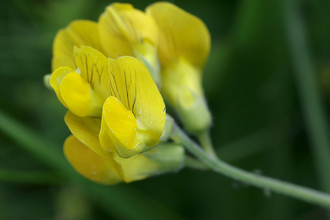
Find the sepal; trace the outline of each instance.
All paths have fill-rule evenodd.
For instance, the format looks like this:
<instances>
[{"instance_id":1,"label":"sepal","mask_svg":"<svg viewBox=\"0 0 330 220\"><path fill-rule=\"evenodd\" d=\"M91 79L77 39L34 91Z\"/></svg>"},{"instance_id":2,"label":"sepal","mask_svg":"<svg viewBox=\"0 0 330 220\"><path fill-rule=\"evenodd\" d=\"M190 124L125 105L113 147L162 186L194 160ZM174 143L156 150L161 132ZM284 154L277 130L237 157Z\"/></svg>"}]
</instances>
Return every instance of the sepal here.
<instances>
[{"instance_id":1,"label":"sepal","mask_svg":"<svg viewBox=\"0 0 330 220\"><path fill-rule=\"evenodd\" d=\"M145 156L154 161L158 163L158 168L153 173L153 175L161 174L167 172L175 172L179 170L184 167L185 153L184 148L180 145L172 143L168 143L164 144L160 144L155 148L149 151L144 153Z\"/></svg>"},{"instance_id":2,"label":"sepal","mask_svg":"<svg viewBox=\"0 0 330 220\"><path fill-rule=\"evenodd\" d=\"M212 122L212 118L206 102L203 96L200 96L192 91L188 89L183 89L178 95L178 102L177 111L187 131L194 133L200 133L204 131L210 127Z\"/></svg>"},{"instance_id":3,"label":"sepal","mask_svg":"<svg viewBox=\"0 0 330 220\"><path fill-rule=\"evenodd\" d=\"M173 118L168 114L166 114L166 120L164 129L161 137L160 138L160 142L165 142L171 137L174 127L175 122Z\"/></svg>"}]
</instances>

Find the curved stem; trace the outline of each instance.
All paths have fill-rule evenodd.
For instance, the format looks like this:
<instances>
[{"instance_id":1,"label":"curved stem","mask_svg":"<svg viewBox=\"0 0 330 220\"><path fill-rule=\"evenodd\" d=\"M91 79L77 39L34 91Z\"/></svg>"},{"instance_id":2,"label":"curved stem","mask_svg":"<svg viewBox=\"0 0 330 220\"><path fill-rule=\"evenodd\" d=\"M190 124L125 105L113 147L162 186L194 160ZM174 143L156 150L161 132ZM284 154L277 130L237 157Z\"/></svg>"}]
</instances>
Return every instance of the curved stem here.
<instances>
[{"instance_id":1,"label":"curved stem","mask_svg":"<svg viewBox=\"0 0 330 220\"><path fill-rule=\"evenodd\" d=\"M182 144L194 155L202 162L215 172L222 174L226 176L234 179L263 189L268 191L269 190L285 195L311 203L330 208L330 197L328 194L304 187L289 183L288 183L271 178L262 176L249 172L240 169L230 165L218 159L213 158L204 151L194 142L175 124L173 134L171 138L176 142Z\"/></svg>"},{"instance_id":2,"label":"curved stem","mask_svg":"<svg viewBox=\"0 0 330 220\"><path fill-rule=\"evenodd\" d=\"M185 165L186 167L200 170L209 170L209 169L205 164L200 162L200 161L195 159L195 158L188 156L186 156L185 161Z\"/></svg>"},{"instance_id":3,"label":"curved stem","mask_svg":"<svg viewBox=\"0 0 330 220\"><path fill-rule=\"evenodd\" d=\"M217 156L214 150L211 138L210 137L209 131L207 130L203 132L199 134L198 133L198 138L202 147L203 147L208 154L215 158L217 158Z\"/></svg>"}]
</instances>

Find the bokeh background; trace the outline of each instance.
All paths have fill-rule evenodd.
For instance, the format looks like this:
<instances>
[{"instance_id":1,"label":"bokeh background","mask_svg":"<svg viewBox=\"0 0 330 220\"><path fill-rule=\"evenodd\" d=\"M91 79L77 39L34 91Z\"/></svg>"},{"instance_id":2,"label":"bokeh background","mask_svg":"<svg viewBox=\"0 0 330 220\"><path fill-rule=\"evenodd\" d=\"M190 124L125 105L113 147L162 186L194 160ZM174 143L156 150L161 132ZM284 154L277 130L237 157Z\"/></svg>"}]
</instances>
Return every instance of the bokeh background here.
<instances>
[{"instance_id":1,"label":"bokeh background","mask_svg":"<svg viewBox=\"0 0 330 220\"><path fill-rule=\"evenodd\" d=\"M62 145L69 132L63 120L66 111L52 91L46 89L43 83L43 76L51 72L52 42L57 31L76 19L88 19L96 21L106 6L113 2L102 0L2 0L0 16L0 219L26 219L82 220L97 219L275 219L326 219L326 211L322 208L277 194L265 189L259 189L212 172L184 169L177 173L154 177L138 182L107 187L98 185L77 177L66 179L57 170L63 159ZM209 105L214 117L214 123L211 131L215 147L221 159L243 169L323 191L328 190L330 186L326 184L330 175L329 143L330 65L330 2L319 0L206 0L200 1L178 0L172 2L187 11L201 18L209 28L212 38L212 51L204 73L204 86ZM142 10L153 1L132 1L128 2ZM45 159L44 154L59 155L52 160ZM71 173L72 169L66 162L64 169Z\"/></svg>"}]
</instances>

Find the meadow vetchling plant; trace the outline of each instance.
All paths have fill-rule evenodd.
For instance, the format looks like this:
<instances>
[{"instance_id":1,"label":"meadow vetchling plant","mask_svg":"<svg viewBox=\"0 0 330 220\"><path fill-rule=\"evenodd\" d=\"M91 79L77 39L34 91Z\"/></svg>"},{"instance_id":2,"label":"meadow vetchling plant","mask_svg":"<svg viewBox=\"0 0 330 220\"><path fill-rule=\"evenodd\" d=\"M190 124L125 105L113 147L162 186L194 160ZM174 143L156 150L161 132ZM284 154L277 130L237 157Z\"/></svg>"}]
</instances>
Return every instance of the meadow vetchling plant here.
<instances>
[{"instance_id":1,"label":"meadow vetchling plant","mask_svg":"<svg viewBox=\"0 0 330 220\"><path fill-rule=\"evenodd\" d=\"M209 55L211 40L207 27L200 19L167 2L158 2L147 7L145 12L136 9L130 4L115 3L108 6L97 22L85 20L74 21L67 27L59 31L54 40L52 66L53 74L45 76L45 84L54 90L59 100L68 110L64 119L72 134L64 142L64 153L71 165L83 176L93 181L104 184L115 184L121 182L132 182L162 173L177 171L185 165L190 167L191 163L202 163L208 169L239 181L330 208L330 196L313 190L241 170L226 163L217 158L208 135L212 119L206 103L202 86L202 74L205 63ZM191 140L189 136L175 124L171 116L167 115L163 97L175 109L185 128L189 133L197 135L204 149ZM184 147L193 155L185 154Z\"/></svg>"}]
</instances>

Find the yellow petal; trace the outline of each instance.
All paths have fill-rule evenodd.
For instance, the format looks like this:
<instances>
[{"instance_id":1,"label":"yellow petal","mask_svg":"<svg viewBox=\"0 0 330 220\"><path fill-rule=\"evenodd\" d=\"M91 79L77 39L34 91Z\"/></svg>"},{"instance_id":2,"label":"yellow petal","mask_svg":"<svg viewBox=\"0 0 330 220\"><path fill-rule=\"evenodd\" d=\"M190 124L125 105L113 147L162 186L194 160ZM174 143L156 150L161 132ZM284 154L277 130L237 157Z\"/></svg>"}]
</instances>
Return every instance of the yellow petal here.
<instances>
[{"instance_id":1,"label":"yellow petal","mask_svg":"<svg viewBox=\"0 0 330 220\"><path fill-rule=\"evenodd\" d=\"M161 96L157 88L146 67L138 60L132 57L121 57L115 60L109 58L110 86L110 95L119 99L126 109L132 112L137 122L137 137L140 141L139 142L144 143L148 146L153 146L157 144L164 128L166 111L165 110L165 105Z\"/></svg>"},{"instance_id":2,"label":"yellow petal","mask_svg":"<svg viewBox=\"0 0 330 220\"><path fill-rule=\"evenodd\" d=\"M71 135L66 140L64 146L64 152L66 157L71 164L80 174L89 179L95 182L105 184L115 184L121 182L122 180L117 171L116 166L113 161L100 156L86 146L78 140L75 136Z\"/></svg>"},{"instance_id":3,"label":"yellow petal","mask_svg":"<svg viewBox=\"0 0 330 220\"><path fill-rule=\"evenodd\" d=\"M65 121L71 132L73 134L84 144L92 150L101 156L107 158L112 158L112 155L104 150L101 146L99 142L98 137L100 129L101 120L99 118L91 117L79 117L69 111L68 111L66 115L65 116Z\"/></svg>"},{"instance_id":4,"label":"yellow petal","mask_svg":"<svg viewBox=\"0 0 330 220\"><path fill-rule=\"evenodd\" d=\"M73 69L66 67L61 67L57 69L52 73L50 80L50 84L54 90L58 98L62 104L66 107L67 107L62 97L60 90L60 86L63 79L66 75L74 71Z\"/></svg>"},{"instance_id":5,"label":"yellow petal","mask_svg":"<svg viewBox=\"0 0 330 220\"><path fill-rule=\"evenodd\" d=\"M105 52L108 56L112 58L116 58L123 55L127 55L134 56L134 46L142 43L147 42L152 45L157 45L158 33L157 27L156 25L152 18L151 18L141 11L133 8L131 4L114 3L107 7L105 12L100 16L99 21L99 31L102 47Z\"/></svg>"},{"instance_id":6,"label":"yellow petal","mask_svg":"<svg viewBox=\"0 0 330 220\"><path fill-rule=\"evenodd\" d=\"M94 92L90 84L83 79L77 72L73 72L66 75L62 80L60 87L61 94L62 98L68 109L77 115L81 117L90 116L101 116L102 103L103 104L99 98Z\"/></svg>"},{"instance_id":7,"label":"yellow petal","mask_svg":"<svg viewBox=\"0 0 330 220\"><path fill-rule=\"evenodd\" d=\"M91 87L100 98L102 105L110 93L109 86L108 59L100 52L90 47L85 46L81 46L80 48L75 47L74 50L75 63L75 67L79 69L82 77L85 81L89 83Z\"/></svg>"},{"instance_id":8,"label":"yellow petal","mask_svg":"<svg viewBox=\"0 0 330 220\"><path fill-rule=\"evenodd\" d=\"M68 111L65 117L65 121L71 132L78 140L88 147L93 151L99 155L109 160L113 160L115 162L113 158L115 156L109 152L105 151L103 147L100 144L98 136L101 129L101 119L93 117L79 117ZM122 170L120 164L116 163L115 163L118 174L122 176Z\"/></svg>"},{"instance_id":9,"label":"yellow petal","mask_svg":"<svg viewBox=\"0 0 330 220\"><path fill-rule=\"evenodd\" d=\"M135 139L136 137L136 131L137 125L134 116L131 111L127 110L123 104L114 96L110 96L104 104L102 114L102 123L100 135L100 142L103 147L108 151L114 151L113 147L119 155L126 158L135 154L134 152L136 147ZM111 140L111 142L108 141Z\"/></svg>"},{"instance_id":10,"label":"yellow petal","mask_svg":"<svg viewBox=\"0 0 330 220\"><path fill-rule=\"evenodd\" d=\"M53 71L59 67L65 66L67 67L74 68L74 61L73 50L74 46L80 47L81 45L90 46L98 50L101 50L99 39L97 24L92 21L83 20L79 20L73 22L69 24L69 26L64 29L60 30L57 34L54 41L53 48L53 52L52 67Z\"/></svg>"},{"instance_id":11,"label":"yellow petal","mask_svg":"<svg viewBox=\"0 0 330 220\"><path fill-rule=\"evenodd\" d=\"M98 118L86 117L82 118L75 115L68 111L65 117L65 121L68 126L70 130L75 136L78 140L100 156L100 157L105 158L108 160L112 160L119 176L126 182L136 181L147 177L153 174L152 170L156 171L158 166L156 163L142 155L133 156L128 159L124 159L118 156L117 153L111 153L104 150L100 143L98 138L100 129L101 120ZM112 140L108 140L110 144Z\"/></svg>"},{"instance_id":12,"label":"yellow petal","mask_svg":"<svg viewBox=\"0 0 330 220\"><path fill-rule=\"evenodd\" d=\"M159 29L160 35L158 47L160 61L163 65L167 65L179 59L184 59L195 66L202 67L208 57L210 49L210 35L208 30L204 23L200 19L170 3L166 2L161 2L150 5L146 10L147 14L154 18Z\"/></svg>"}]
</instances>

